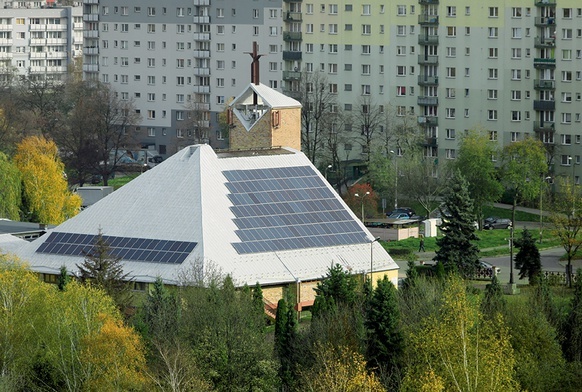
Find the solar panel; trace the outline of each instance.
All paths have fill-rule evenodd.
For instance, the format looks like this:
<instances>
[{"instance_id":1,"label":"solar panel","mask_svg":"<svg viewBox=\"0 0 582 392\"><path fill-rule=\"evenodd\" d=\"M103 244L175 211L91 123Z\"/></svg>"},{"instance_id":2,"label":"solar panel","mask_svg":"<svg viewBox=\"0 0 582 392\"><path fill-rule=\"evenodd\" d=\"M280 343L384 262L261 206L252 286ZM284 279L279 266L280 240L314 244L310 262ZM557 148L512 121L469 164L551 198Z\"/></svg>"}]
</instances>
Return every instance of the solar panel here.
<instances>
[{"instance_id":1,"label":"solar panel","mask_svg":"<svg viewBox=\"0 0 582 392\"><path fill-rule=\"evenodd\" d=\"M104 240L110 248L111 255L126 260L152 262L164 262L174 264L179 264L183 262L194 249L198 243L192 242L178 241L125 237L107 236L102 236ZM41 253L65 255L78 256L85 256L91 253L96 240L97 235L78 234L57 232L51 232L45 242L39 246L36 252Z\"/></svg>"},{"instance_id":2,"label":"solar panel","mask_svg":"<svg viewBox=\"0 0 582 392\"><path fill-rule=\"evenodd\" d=\"M222 171L227 180L226 187L230 193L228 197L232 204L231 210L234 215L233 221L237 227L236 233L240 241L232 244L236 251L241 254L354 244L370 242L366 234L338 200L334 194L311 166Z\"/></svg>"}]
</instances>

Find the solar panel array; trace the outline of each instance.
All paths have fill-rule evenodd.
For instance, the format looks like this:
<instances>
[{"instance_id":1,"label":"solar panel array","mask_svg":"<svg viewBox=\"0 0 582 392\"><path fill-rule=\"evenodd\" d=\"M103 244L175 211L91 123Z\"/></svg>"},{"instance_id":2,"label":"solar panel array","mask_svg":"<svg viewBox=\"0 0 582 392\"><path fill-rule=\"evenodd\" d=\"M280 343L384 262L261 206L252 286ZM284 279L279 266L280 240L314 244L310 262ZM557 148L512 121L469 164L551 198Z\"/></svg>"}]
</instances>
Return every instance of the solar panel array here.
<instances>
[{"instance_id":1,"label":"solar panel array","mask_svg":"<svg viewBox=\"0 0 582 392\"><path fill-rule=\"evenodd\" d=\"M109 247L112 256L118 257L125 260L177 264L182 263L195 247L197 243L193 242L175 241L125 237L107 236L103 235L102 237ZM97 235L80 234L59 232L51 232L45 242L39 246L36 252L43 253L76 256L85 256L91 252L95 244Z\"/></svg>"},{"instance_id":2,"label":"solar panel array","mask_svg":"<svg viewBox=\"0 0 582 392\"><path fill-rule=\"evenodd\" d=\"M242 170L231 170L222 172L228 181L226 186L230 193L228 196L233 205L231 209L235 216L233 220L237 227L236 233L241 242L232 244L239 254L334 246L370 242L366 234L311 166Z\"/></svg>"}]
</instances>

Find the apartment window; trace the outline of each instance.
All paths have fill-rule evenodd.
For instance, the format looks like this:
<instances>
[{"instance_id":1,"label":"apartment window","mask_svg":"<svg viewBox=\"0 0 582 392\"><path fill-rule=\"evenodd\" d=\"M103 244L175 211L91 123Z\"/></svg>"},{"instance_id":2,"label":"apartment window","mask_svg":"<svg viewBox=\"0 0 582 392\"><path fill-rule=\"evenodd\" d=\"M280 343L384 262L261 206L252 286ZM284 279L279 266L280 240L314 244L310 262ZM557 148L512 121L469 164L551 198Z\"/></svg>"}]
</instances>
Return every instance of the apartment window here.
<instances>
[{"instance_id":1,"label":"apartment window","mask_svg":"<svg viewBox=\"0 0 582 392\"><path fill-rule=\"evenodd\" d=\"M147 118L150 119L155 119L156 117L156 115L155 110L148 110L147 113Z\"/></svg>"},{"instance_id":2,"label":"apartment window","mask_svg":"<svg viewBox=\"0 0 582 392\"><path fill-rule=\"evenodd\" d=\"M562 121L560 121L564 124L570 124L571 122L571 113L562 113Z\"/></svg>"},{"instance_id":3,"label":"apartment window","mask_svg":"<svg viewBox=\"0 0 582 392\"><path fill-rule=\"evenodd\" d=\"M497 141L498 139L498 132L496 131L489 131L489 140L492 141Z\"/></svg>"},{"instance_id":4,"label":"apartment window","mask_svg":"<svg viewBox=\"0 0 582 392\"><path fill-rule=\"evenodd\" d=\"M521 80L521 70L519 69L512 69L511 72L511 79L514 80Z\"/></svg>"},{"instance_id":5,"label":"apartment window","mask_svg":"<svg viewBox=\"0 0 582 392\"><path fill-rule=\"evenodd\" d=\"M561 137L561 144L564 145L571 145L571 135L569 134L562 134Z\"/></svg>"},{"instance_id":6,"label":"apartment window","mask_svg":"<svg viewBox=\"0 0 582 392\"><path fill-rule=\"evenodd\" d=\"M332 94L336 94L338 93L338 89L337 84L333 83L330 83L329 86L329 92Z\"/></svg>"},{"instance_id":7,"label":"apartment window","mask_svg":"<svg viewBox=\"0 0 582 392\"><path fill-rule=\"evenodd\" d=\"M406 87L404 86L397 86L397 96L405 96L406 94Z\"/></svg>"},{"instance_id":8,"label":"apartment window","mask_svg":"<svg viewBox=\"0 0 582 392\"><path fill-rule=\"evenodd\" d=\"M498 7L489 7L489 17L495 17L495 18L499 16L499 12Z\"/></svg>"},{"instance_id":9,"label":"apartment window","mask_svg":"<svg viewBox=\"0 0 582 392\"><path fill-rule=\"evenodd\" d=\"M489 27L488 30L488 37L491 38L498 38L498 28L496 27Z\"/></svg>"},{"instance_id":10,"label":"apartment window","mask_svg":"<svg viewBox=\"0 0 582 392\"><path fill-rule=\"evenodd\" d=\"M148 24L147 31L149 33L155 33L155 24Z\"/></svg>"},{"instance_id":11,"label":"apartment window","mask_svg":"<svg viewBox=\"0 0 582 392\"><path fill-rule=\"evenodd\" d=\"M406 66L397 66L397 76L405 76L406 74Z\"/></svg>"},{"instance_id":12,"label":"apartment window","mask_svg":"<svg viewBox=\"0 0 582 392\"><path fill-rule=\"evenodd\" d=\"M338 14L338 5L336 4L330 4L329 7L329 13L334 15L337 14Z\"/></svg>"},{"instance_id":13,"label":"apartment window","mask_svg":"<svg viewBox=\"0 0 582 392\"><path fill-rule=\"evenodd\" d=\"M344 91L352 91L352 84L345 84L344 87Z\"/></svg>"},{"instance_id":14,"label":"apartment window","mask_svg":"<svg viewBox=\"0 0 582 392\"><path fill-rule=\"evenodd\" d=\"M447 13L447 17L456 17L456 6L447 6L446 9Z\"/></svg>"},{"instance_id":15,"label":"apartment window","mask_svg":"<svg viewBox=\"0 0 582 392\"><path fill-rule=\"evenodd\" d=\"M571 19L572 17L572 9L570 8L563 8L563 18L567 19Z\"/></svg>"},{"instance_id":16,"label":"apartment window","mask_svg":"<svg viewBox=\"0 0 582 392\"><path fill-rule=\"evenodd\" d=\"M361 94L364 95L370 95L371 91L370 85L361 85Z\"/></svg>"},{"instance_id":17,"label":"apartment window","mask_svg":"<svg viewBox=\"0 0 582 392\"><path fill-rule=\"evenodd\" d=\"M371 71L371 65L367 64L363 64L362 67L362 74L366 75L370 75ZM337 68L337 63L336 65L336 70Z\"/></svg>"},{"instance_id":18,"label":"apartment window","mask_svg":"<svg viewBox=\"0 0 582 392\"><path fill-rule=\"evenodd\" d=\"M371 52L371 46L369 45L362 45L362 54L370 54Z\"/></svg>"},{"instance_id":19,"label":"apartment window","mask_svg":"<svg viewBox=\"0 0 582 392\"><path fill-rule=\"evenodd\" d=\"M405 55L406 53L406 46L398 46L396 47L397 55Z\"/></svg>"},{"instance_id":20,"label":"apartment window","mask_svg":"<svg viewBox=\"0 0 582 392\"><path fill-rule=\"evenodd\" d=\"M515 59L520 59L521 57L521 48L512 48L512 58Z\"/></svg>"},{"instance_id":21,"label":"apartment window","mask_svg":"<svg viewBox=\"0 0 582 392\"><path fill-rule=\"evenodd\" d=\"M454 140L456 138L455 129L446 129L446 139L449 140Z\"/></svg>"},{"instance_id":22,"label":"apartment window","mask_svg":"<svg viewBox=\"0 0 582 392\"><path fill-rule=\"evenodd\" d=\"M371 5L367 4L363 4L365 5L362 5L362 15L371 15Z\"/></svg>"},{"instance_id":23,"label":"apartment window","mask_svg":"<svg viewBox=\"0 0 582 392\"><path fill-rule=\"evenodd\" d=\"M454 67L447 67L446 70L447 74L447 78L455 78L456 76L456 68Z\"/></svg>"},{"instance_id":24,"label":"apartment window","mask_svg":"<svg viewBox=\"0 0 582 392\"><path fill-rule=\"evenodd\" d=\"M572 29L562 29L562 38L565 39L572 39Z\"/></svg>"},{"instance_id":25,"label":"apartment window","mask_svg":"<svg viewBox=\"0 0 582 392\"><path fill-rule=\"evenodd\" d=\"M456 159L456 150L454 149L445 149L446 157L446 159Z\"/></svg>"},{"instance_id":26,"label":"apartment window","mask_svg":"<svg viewBox=\"0 0 582 392\"><path fill-rule=\"evenodd\" d=\"M511 121L521 121L521 112L519 111L511 111Z\"/></svg>"},{"instance_id":27,"label":"apartment window","mask_svg":"<svg viewBox=\"0 0 582 392\"><path fill-rule=\"evenodd\" d=\"M406 26L402 25L397 25L396 33L398 36L402 36L406 35Z\"/></svg>"},{"instance_id":28,"label":"apartment window","mask_svg":"<svg viewBox=\"0 0 582 392\"><path fill-rule=\"evenodd\" d=\"M512 90L511 93L511 99L514 100L521 100L521 90Z\"/></svg>"},{"instance_id":29,"label":"apartment window","mask_svg":"<svg viewBox=\"0 0 582 392\"><path fill-rule=\"evenodd\" d=\"M329 63L331 64L328 64L328 72L334 74L336 74L338 69L337 64L333 63Z\"/></svg>"},{"instance_id":30,"label":"apartment window","mask_svg":"<svg viewBox=\"0 0 582 392\"><path fill-rule=\"evenodd\" d=\"M455 37L456 35L456 26L448 26L446 27L447 31L447 36L450 37Z\"/></svg>"},{"instance_id":31,"label":"apartment window","mask_svg":"<svg viewBox=\"0 0 582 392\"><path fill-rule=\"evenodd\" d=\"M497 110L488 110L488 120L493 121L497 120Z\"/></svg>"},{"instance_id":32,"label":"apartment window","mask_svg":"<svg viewBox=\"0 0 582 392\"><path fill-rule=\"evenodd\" d=\"M488 71L488 79L498 79L498 69L496 68L489 68Z\"/></svg>"},{"instance_id":33,"label":"apartment window","mask_svg":"<svg viewBox=\"0 0 582 392\"><path fill-rule=\"evenodd\" d=\"M512 10L512 17L515 18L521 18L522 16L522 8L520 7L513 7Z\"/></svg>"},{"instance_id":34,"label":"apartment window","mask_svg":"<svg viewBox=\"0 0 582 392\"><path fill-rule=\"evenodd\" d=\"M149 7L147 8L148 16L154 16L156 15L156 11L155 7Z\"/></svg>"},{"instance_id":35,"label":"apartment window","mask_svg":"<svg viewBox=\"0 0 582 392\"><path fill-rule=\"evenodd\" d=\"M510 132L510 138L511 142L517 142L519 139L520 132Z\"/></svg>"},{"instance_id":36,"label":"apartment window","mask_svg":"<svg viewBox=\"0 0 582 392\"><path fill-rule=\"evenodd\" d=\"M566 102L568 103L572 102L572 94L569 92L563 92L562 95L562 102Z\"/></svg>"},{"instance_id":37,"label":"apartment window","mask_svg":"<svg viewBox=\"0 0 582 392\"><path fill-rule=\"evenodd\" d=\"M522 29L520 28L512 28L512 38L515 39L521 39L522 37Z\"/></svg>"},{"instance_id":38,"label":"apartment window","mask_svg":"<svg viewBox=\"0 0 582 392\"><path fill-rule=\"evenodd\" d=\"M456 57L456 47L447 47L446 49L447 53L447 57Z\"/></svg>"},{"instance_id":39,"label":"apartment window","mask_svg":"<svg viewBox=\"0 0 582 392\"><path fill-rule=\"evenodd\" d=\"M563 51L562 49L562 60L568 61L572 60L572 50L568 49L564 49Z\"/></svg>"},{"instance_id":40,"label":"apartment window","mask_svg":"<svg viewBox=\"0 0 582 392\"><path fill-rule=\"evenodd\" d=\"M217 83L217 87L224 87L224 78L218 78L216 79Z\"/></svg>"},{"instance_id":41,"label":"apartment window","mask_svg":"<svg viewBox=\"0 0 582 392\"><path fill-rule=\"evenodd\" d=\"M572 80L572 72L570 71L562 71L562 81L565 82L571 82Z\"/></svg>"},{"instance_id":42,"label":"apartment window","mask_svg":"<svg viewBox=\"0 0 582 392\"><path fill-rule=\"evenodd\" d=\"M397 5L397 15L400 16L405 16L406 14L406 5Z\"/></svg>"},{"instance_id":43,"label":"apartment window","mask_svg":"<svg viewBox=\"0 0 582 392\"><path fill-rule=\"evenodd\" d=\"M446 98L455 98L456 94L456 89L454 88L446 88Z\"/></svg>"},{"instance_id":44,"label":"apartment window","mask_svg":"<svg viewBox=\"0 0 582 392\"><path fill-rule=\"evenodd\" d=\"M489 48L489 58L497 58L498 56L498 48Z\"/></svg>"},{"instance_id":45,"label":"apartment window","mask_svg":"<svg viewBox=\"0 0 582 392\"><path fill-rule=\"evenodd\" d=\"M362 25L362 34L365 35L370 35L371 33L371 25L367 24L363 24L365 25Z\"/></svg>"}]
</instances>

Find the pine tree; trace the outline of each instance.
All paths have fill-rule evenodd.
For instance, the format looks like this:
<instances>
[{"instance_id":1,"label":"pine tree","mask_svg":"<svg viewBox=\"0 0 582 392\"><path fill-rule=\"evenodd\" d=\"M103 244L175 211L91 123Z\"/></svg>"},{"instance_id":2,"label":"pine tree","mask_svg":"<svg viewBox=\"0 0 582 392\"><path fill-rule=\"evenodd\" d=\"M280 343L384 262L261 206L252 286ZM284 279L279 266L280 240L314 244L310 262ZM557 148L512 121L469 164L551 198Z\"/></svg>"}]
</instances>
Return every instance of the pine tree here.
<instances>
[{"instance_id":1,"label":"pine tree","mask_svg":"<svg viewBox=\"0 0 582 392\"><path fill-rule=\"evenodd\" d=\"M365 324L367 329L367 348L368 354L367 356L368 364L375 368L389 390L398 390L398 375L401 368L404 348L404 344L403 335L400 328L400 315L396 290L394 286L386 276L381 280L378 280L377 286L373 292L369 307Z\"/></svg>"},{"instance_id":2,"label":"pine tree","mask_svg":"<svg viewBox=\"0 0 582 392\"><path fill-rule=\"evenodd\" d=\"M336 305L343 304L351 305L357 300L357 283L353 276L339 264L337 264L328 270L327 276L318 283L315 289L316 297L312 312L314 318L336 307Z\"/></svg>"},{"instance_id":3,"label":"pine tree","mask_svg":"<svg viewBox=\"0 0 582 392\"><path fill-rule=\"evenodd\" d=\"M67 269L65 265L62 265L60 269L60 273L58 277L57 284L59 291L64 291L66 286L70 281L71 279L69 275L68 274Z\"/></svg>"},{"instance_id":4,"label":"pine tree","mask_svg":"<svg viewBox=\"0 0 582 392\"><path fill-rule=\"evenodd\" d=\"M296 316L295 311L291 305L289 305L285 299L280 299L278 303L275 324L275 351L280 363L279 374L284 390L288 390L292 388L296 377L294 356L297 331Z\"/></svg>"},{"instance_id":5,"label":"pine tree","mask_svg":"<svg viewBox=\"0 0 582 392\"><path fill-rule=\"evenodd\" d=\"M438 248L435 255L434 260L443 264L447 270L456 270L465 278L472 276L477 269L479 260L478 255L479 250L475 243L478 239L475 233L474 221L473 204L468 192L468 184L459 171L456 171L451 179L449 188L444 197L444 206L441 210L443 221L440 227L445 236L437 239L437 244Z\"/></svg>"},{"instance_id":6,"label":"pine tree","mask_svg":"<svg viewBox=\"0 0 582 392\"><path fill-rule=\"evenodd\" d=\"M481 304L481 308L482 312L486 315L491 315L491 316L495 313L499 312L503 314L506 305L505 300L503 296L502 289L497 276L493 276L491 283L486 286L484 299Z\"/></svg>"},{"instance_id":7,"label":"pine tree","mask_svg":"<svg viewBox=\"0 0 582 392\"><path fill-rule=\"evenodd\" d=\"M102 289L113 298L118 307L122 310L131 304L131 285L129 274L124 274L121 259L111 254L111 250L100 229L91 250L86 254L85 259L81 265L77 265L80 274L80 278L83 283Z\"/></svg>"},{"instance_id":8,"label":"pine tree","mask_svg":"<svg viewBox=\"0 0 582 392\"><path fill-rule=\"evenodd\" d=\"M172 339L179 333L177 329L180 311L177 298L174 293L170 292L165 286L161 278L159 276L154 283L153 288L148 295L144 305L144 321L147 326L150 338L156 343L161 342L172 342Z\"/></svg>"},{"instance_id":9,"label":"pine tree","mask_svg":"<svg viewBox=\"0 0 582 392\"><path fill-rule=\"evenodd\" d=\"M515 263L515 268L520 271L519 278L522 279L527 276L530 285L537 284L542 270L541 265L541 260L539 251L536 245L535 240L532 236L530 231L524 228L521 239L515 240L514 243L516 248L520 248L514 259Z\"/></svg>"}]
</instances>

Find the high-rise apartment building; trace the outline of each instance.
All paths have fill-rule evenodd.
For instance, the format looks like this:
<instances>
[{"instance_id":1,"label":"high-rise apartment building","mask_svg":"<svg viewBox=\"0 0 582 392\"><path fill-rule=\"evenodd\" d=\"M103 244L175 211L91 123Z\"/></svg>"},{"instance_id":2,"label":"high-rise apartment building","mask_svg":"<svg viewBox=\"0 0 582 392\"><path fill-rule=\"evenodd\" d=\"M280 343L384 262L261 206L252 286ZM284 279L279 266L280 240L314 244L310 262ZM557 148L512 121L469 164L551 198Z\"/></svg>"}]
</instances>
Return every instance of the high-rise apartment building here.
<instances>
[{"instance_id":1,"label":"high-rise apartment building","mask_svg":"<svg viewBox=\"0 0 582 392\"><path fill-rule=\"evenodd\" d=\"M142 117L140 126L144 131L144 143L152 143L162 154L169 154L181 147L180 140L189 141L189 135L218 147L224 136L218 129L218 117L227 102L250 81L250 52L253 40L259 42L261 82L295 97L301 88L300 79L303 72L325 75L328 91L337 96L333 110L355 115L364 101L399 117L411 118L425 132L424 155L442 161L456 158L459 139L468 128L488 129L491 141L501 146L528 137L538 137L546 144L553 172L573 176L578 183L582 171L580 167L582 66L582 4L574 0L494 0L487 2L423 0L348 2L245 0L194 0L190 2L175 0L162 4L151 1L122 3L109 0L84 0L85 39L84 74L111 84L123 99L133 100ZM342 150L344 159L365 159L367 152L360 138L360 130L349 124L341 124L352 129L354 138L345 140Z\"/></svg>"},{"instance_id":2,"label":"high-rise apartment building","mask_svg":"<svg viewBox=\"0 0 582 392\"><path fill-rule=\"evenodd\" d=\"M45 79L56 81L63 80L74 64L75 59L80 59L82 55L83 43L83 27L81 3L71 3L73 6L62 6L49 1L0 1L0 82L9 80L14 75L26 76L32 80Z\"/></svg>"}]
</instances>

